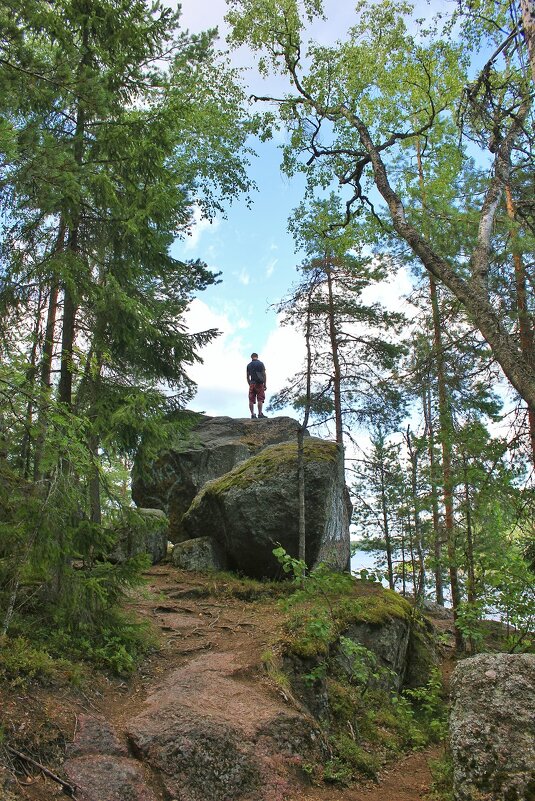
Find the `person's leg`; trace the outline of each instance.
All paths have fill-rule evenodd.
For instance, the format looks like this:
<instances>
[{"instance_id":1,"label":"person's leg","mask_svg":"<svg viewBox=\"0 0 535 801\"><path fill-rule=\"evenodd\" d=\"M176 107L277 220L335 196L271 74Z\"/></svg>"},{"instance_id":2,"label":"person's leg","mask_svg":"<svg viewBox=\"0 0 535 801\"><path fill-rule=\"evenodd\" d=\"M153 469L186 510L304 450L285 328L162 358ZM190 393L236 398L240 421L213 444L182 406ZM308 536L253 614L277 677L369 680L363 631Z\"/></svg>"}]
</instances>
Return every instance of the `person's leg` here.
<instances>
[{"instance_id":1,"label":"person's leg","mask_svg":"<svg viewBox=\"0 0 535 801\"><path fill-rule=\"evenodd\" d=\"M258 413L258 417L264 417L262 412L263 404L265 400L265 390L263 386L257 387L257 395Z\"/></svg>"},{"instance_id":2,"label":"person's leg","mask_svg":"<svg viewBox=\"0 0 535 801\"><path fill-rule=\"evenodd\" d=\"M254 413L254 406L256 394L255 391L255 387L252 383L249 387L249 405L250 413L252 418L256 416Z\"/></svg>"}]
</instances>

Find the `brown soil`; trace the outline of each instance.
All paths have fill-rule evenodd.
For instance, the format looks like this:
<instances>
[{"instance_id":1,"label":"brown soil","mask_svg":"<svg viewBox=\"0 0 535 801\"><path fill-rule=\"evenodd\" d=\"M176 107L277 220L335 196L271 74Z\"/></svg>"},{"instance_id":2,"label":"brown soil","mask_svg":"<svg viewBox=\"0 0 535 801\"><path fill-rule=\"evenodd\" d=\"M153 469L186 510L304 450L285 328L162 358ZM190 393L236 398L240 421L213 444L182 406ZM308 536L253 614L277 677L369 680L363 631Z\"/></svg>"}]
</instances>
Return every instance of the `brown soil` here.
<instances>
[{"instance_id":1,"label":"brown soil","mask_svg":"<svg viewBox=\"0 0 535 801\"><path fill-rule=\"evenodd\" d=\"M96 675L82 690L75 691L70 685L58 689L34 686L26 693L0 686L0 718L3 722L5 741L62 777L61 762L65 744L73 741L78 728L78 717L84 713L103 715L118 731L123 731L134 717L166 703L166 693L180 691L179 702L216 719L238 720L245 731L264 716L269 717L298 704L287 693L270 681L262 667L262 655L277 636L280 619L273 615L273 600L256 600L252 603L222 594L220 584L217 594L210 594L210 579L162 564L154 567L148 573L149 587L130 604L139 615L149 619L159 633L159 648L145 660L133 677L128 682ZM297 787L287 801L414 801L425 798L432 783L428 762L439 754L439 749L435 747L407 756L384 770L378 783L340 790L333 787ZM0 762L0 788L6 771L17 776L9 791L13 798L31 801L48 801L62 796L62 786L4 748Z\"/></svg>"}]
</instances>

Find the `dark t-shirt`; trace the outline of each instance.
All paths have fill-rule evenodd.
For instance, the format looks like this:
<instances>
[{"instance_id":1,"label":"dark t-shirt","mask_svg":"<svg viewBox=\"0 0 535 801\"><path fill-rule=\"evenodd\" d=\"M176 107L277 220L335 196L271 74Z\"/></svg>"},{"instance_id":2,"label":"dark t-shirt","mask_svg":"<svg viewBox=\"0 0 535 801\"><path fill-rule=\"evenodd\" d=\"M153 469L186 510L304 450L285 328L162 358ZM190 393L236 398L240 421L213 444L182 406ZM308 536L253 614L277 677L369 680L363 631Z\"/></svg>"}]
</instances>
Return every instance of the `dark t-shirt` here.
<instances>
[{"instance_id":1,"label":"dark t-shirt","mask_svg":"<svg viewBox=\"0 0 535 801\"><path fill-rule=\"evenodd\" d=\"M250 383L265 383L265 367L262 361L255 359L250 362L247 367L247 376Z\"/></svg>"}]
</instances>

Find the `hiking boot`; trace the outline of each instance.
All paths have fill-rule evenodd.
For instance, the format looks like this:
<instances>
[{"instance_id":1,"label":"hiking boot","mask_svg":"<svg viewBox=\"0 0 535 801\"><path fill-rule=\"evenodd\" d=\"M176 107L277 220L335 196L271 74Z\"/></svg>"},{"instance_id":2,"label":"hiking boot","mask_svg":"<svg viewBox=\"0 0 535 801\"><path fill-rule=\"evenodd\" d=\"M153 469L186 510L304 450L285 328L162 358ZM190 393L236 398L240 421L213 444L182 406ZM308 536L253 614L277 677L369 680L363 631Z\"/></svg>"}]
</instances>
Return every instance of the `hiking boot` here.
<instances>
[{"instance_id":1,"label":"hiking boot","mask_svg":"<svg viewBox=\"0 0 535 801\"><path fill-rule=\"evenodd\" d=\"M252 415L251 413L251 419L256 419L257 417L257 415L253 413Z\"/></svg>"},{"instance_id":2,"label":"hiking boot","mask_svg":"<svg viewBox=\"0 0 535 801\"><path fill-rule=\"evenodd\" d=\"M259 413L258 416L258 418L262 418L267 419L267 418L263 413Z\"/></svg>"}]
</instances>

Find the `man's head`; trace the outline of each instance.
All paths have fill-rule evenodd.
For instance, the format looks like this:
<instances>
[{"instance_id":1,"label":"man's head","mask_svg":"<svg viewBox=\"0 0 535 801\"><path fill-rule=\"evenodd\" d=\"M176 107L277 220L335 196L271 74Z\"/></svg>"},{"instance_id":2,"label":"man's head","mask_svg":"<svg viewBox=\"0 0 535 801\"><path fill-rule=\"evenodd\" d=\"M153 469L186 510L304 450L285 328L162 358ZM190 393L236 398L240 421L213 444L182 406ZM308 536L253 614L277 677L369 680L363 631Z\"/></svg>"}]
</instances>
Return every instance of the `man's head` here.
<instances>
[{"instance_id":1,"label":"man's head","mask_svg":"<svg viewBox=\"0 0 535 801\"><path fill-rule=\"evenodd\" d=\"M252 353L251 355L251 359L258 359L258 354L256 353Z\"/></svg>"}]
</instances>

